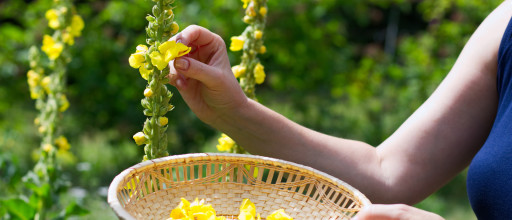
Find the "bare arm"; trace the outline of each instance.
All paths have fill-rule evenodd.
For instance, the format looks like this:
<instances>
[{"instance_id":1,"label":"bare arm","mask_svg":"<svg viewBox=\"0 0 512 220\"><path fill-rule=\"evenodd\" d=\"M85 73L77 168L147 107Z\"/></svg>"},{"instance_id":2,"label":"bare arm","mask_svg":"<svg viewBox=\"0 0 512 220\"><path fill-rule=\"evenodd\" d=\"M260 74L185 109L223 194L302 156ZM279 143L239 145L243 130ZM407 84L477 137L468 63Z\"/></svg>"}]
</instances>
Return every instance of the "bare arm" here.
<instances>
[{"instance_id":1,"label":"bare arm","mask_svg":"<svg viewBox=\"0 0 512 220\"><path fill-rule=\"evenodd\" d=\"M512 12L512 6L508 0L490 15L481 25L469 41L449 74L432 96L389 138L376 148L364 143L325 135L298 125L273 111L245 97L234 79L227 60L225 45L219 42L219 37L206 30L198 27L186 28L178 38L184 43L200 49L189 57L178 59L171 71L171 84L176 86L192 110L205 122L229 135L251 153L281 158L310 166L334 175L361 190L375 203L393 203L397 202L411 204L421 200L444 184L466 166L485 140L492 124L496 110L497 102L496 79L497 51L504 31Z\"/></svg>"}]
</instances>

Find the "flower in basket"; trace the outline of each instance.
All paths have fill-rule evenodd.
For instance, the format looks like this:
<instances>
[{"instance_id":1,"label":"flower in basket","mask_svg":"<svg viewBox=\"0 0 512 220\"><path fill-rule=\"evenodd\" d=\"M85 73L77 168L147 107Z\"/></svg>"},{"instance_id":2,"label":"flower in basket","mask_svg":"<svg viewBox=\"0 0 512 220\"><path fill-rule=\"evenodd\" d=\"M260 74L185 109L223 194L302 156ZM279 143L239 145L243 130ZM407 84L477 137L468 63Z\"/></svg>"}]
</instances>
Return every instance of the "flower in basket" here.
<instances>
[{"instance_id":1,"label":"flower in basket","mask_svg":"<svg viewBox=\"0 0 512 220\"><path fill-rule=\"evenodd\" d=\"M176 208L171 211L170 218L167 220L225 220L225 217L217 217L214 208L209 204L204 204L204 199L199 201L197 197L193 203L190 203L187 199L181 198L181 202Z\"/></svg>"}]
</instances>

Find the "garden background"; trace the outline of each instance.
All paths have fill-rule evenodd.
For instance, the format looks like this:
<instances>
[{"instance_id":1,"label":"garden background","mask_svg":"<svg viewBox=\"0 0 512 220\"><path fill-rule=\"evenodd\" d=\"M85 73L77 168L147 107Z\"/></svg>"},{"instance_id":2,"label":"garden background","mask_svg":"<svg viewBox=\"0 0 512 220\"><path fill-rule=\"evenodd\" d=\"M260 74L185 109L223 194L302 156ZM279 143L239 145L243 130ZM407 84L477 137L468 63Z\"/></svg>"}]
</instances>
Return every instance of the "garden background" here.
<instances>
[{"instance_id":1,"label":"garden background","mask_svg":"<svg viewBox=\"0 0 512 220\"><path fill-rule=\"evenodd\" d=\"M376 146L392 133L433 91L450 69L465 43L478 25L501 1L497 0L308 0L269 0L267 25L264 38L268 53L260 56L267 75L265 83L257 87L256 93L260 102L302 125L332 135L365 141ZM141 160L144 150L133 142L132 135L141 129L145 118L140 103L145 82L136 70L129 66L128 59L136 45L145 42L145 17L150 11L152 3L148 0L79 0L74 2L85 23L82 35L71 49L73 60L68 66L68 98L71 104L63 119L64 132L71 144L71 153L61 158L65 175L72 183L72 187L63 199L76 199L92 213L80 219L116 219L106 201L107 188L116 174ZM28 48L34 44L41 45L42 35L48 31L44 14L51 5L51 0L2 0L0 4L0 199L17 196L21 189L21 178L33 167L40 138L33 121L37 113L30 97L26 76L28 69ZM242 2L238 0L176 0L174 13L181 28L195 23L221 35L228 45L231 36L239 35L244 30ZM169 153L174 154L197 152L215 152L219 133L197 119L184 103L176 89L171 87L175 95L171 101L177 108L166 115L169 119ZM475 219L467 201L464 171L445 187L416 206L440 214L449 219ZM240 53L228 52L233 65L239 63Z\"/></svg>"}]
</instances>

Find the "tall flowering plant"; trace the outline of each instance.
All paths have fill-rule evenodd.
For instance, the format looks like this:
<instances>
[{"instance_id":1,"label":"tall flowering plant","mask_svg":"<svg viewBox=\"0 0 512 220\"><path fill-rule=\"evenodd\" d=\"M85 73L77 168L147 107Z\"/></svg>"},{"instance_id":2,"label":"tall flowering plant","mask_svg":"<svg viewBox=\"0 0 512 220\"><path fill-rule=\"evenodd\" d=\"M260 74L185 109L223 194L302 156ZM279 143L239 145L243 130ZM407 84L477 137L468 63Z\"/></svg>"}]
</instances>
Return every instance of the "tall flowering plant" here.
<instances>
[{"instance_id":1,"label":"tall flowering plant","mask_svg":"<svg viewBox=\"0 0 512 220\"><path fill-rule=\"evenodd\" d=\"M42 52L34 45L29 51L30 69L27 73L27 80L30 91L30 97L36 101L36 108L40 112L34 121L42 138L39 159L33 170L25 176L25 181L29 187L34 190L34 195L39 201L35 207L35 219L46 219L47 210L58 206L58 194L67 184L61 177L59 170L59 165L56 158L58 153L69 153L70 145L60 128L62 113L68 109L69 103L65 94L66 86L66 66L71 60L69 49L74 43L75 38L80 36L85 23L69 0L54 0L52 8L46 11L45 16L49 26L53 33L44 35L41 48Z\"/></svg>"},{"instance_id":2,"label":"tall flowering plant","mask_svg":"<svg viewBox=\"0 0 512 220\"><path fill-rule=\"evenodd\" d=\"M135 52L129 58L129 63L131 67L138 69L143 79L147 81L146 87L143 93L144 97L140 102L144 109L143 113L148 117L144 123L143 130L135 134L133 137L137 145L145 145L144 149L145 153L143 160L153 159L169 155L167 151L167 137L166 132L168 124L168 119L165 115L175 107L169 102L173 94L167 88L169 68L168 65L170 61L189 53L191 49L183 44L167 40L178 32L179 28L178 24L174 20L174 16L172 4L175 0L151 0L155 3L152 9L152 15L148 15L145 19L149 22L146 28L147 39L146 40L147 45L142 44L137 46Z\"/></svg>"},{"instance_id":3,"label":"tall flowering plant","mask_svg":"<svg viewBox=\"0 0 512 220\"><path fill-rule=\"evenodd\" d=\"M255 86L264 82L266 75L264 71L264 67L259 60L258 55L266 53L266 48L263 43L263 39L264 31L268 8L267 7L267 0L241 0L243 3L243 7L245 10L245 15L242 20L248 25L241 35L231 37L230 50L235 52L238 51L243 51L243 55L241 57L241 63L232 67L232 71L239 80L241 86L245 94L250 98L257 101L255 93ZM218 140L217 150L222 151L226 151L234 153L245 153L245 150L224 133Z\"/></svg>"}]
</instances>

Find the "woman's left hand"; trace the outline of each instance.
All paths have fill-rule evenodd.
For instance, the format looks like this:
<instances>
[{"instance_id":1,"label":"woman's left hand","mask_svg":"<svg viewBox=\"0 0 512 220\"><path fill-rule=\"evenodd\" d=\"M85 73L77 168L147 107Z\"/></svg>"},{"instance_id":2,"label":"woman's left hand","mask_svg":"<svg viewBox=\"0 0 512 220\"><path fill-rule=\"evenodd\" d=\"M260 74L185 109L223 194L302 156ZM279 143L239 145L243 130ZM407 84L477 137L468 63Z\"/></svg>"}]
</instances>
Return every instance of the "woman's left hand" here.
<instances>
[{"instance_id":1,"label":"woman's left hand","mask_svg":"<svg viewBox=\"0 0 512 220\"><path fill-rule=\"evenodd\" d=\"M402 204L385 205L377 204L373 204L366 207L357 214L352 220L445 220L442 217L434 213L429 212L410 206Z\"/></svg>"}]
</instances>

